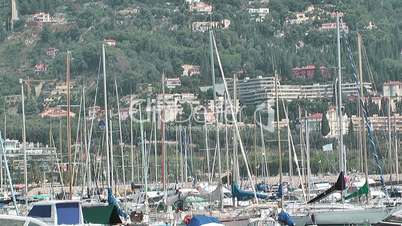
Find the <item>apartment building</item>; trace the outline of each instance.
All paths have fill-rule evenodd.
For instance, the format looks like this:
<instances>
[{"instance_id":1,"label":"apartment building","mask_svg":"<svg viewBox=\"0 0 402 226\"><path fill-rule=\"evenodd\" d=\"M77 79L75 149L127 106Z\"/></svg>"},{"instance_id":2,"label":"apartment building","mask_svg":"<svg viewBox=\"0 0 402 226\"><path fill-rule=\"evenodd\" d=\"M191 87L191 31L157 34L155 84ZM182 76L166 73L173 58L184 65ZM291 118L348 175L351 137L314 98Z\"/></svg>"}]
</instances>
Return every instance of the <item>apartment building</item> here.
<instances>
[{"instance_id":1,"label":"apartment building","mask_svg":"<svg viewBox=\"0 0 402 226\"><path fill-rule=\"evenodd\" d=\"M245 79L237 81L237 94L241 103L246 105L257 104L274 101L275 95L275 81L274 77L265 77L259 76L255 78L250 78L246 77ZM333 98L335 85L331 83L327 84L320 84L305 85L278 85L278 92L279 98L289 101L300 99L328 99ZM348 96L357 95L356 83L342 83L342 93ZM229 92L233 93L233 79L227 79ZM371 83L364 83L364 86L369 94L373 93Z\"/></svg>"}]
</instances>

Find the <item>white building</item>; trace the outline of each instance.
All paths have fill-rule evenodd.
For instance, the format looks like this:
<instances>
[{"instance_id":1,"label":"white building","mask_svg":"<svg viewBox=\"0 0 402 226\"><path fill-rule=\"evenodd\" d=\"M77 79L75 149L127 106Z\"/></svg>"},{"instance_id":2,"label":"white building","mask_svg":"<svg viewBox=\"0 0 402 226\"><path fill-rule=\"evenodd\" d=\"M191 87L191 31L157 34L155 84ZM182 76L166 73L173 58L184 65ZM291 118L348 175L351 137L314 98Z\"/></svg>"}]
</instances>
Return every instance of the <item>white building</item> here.
<instances>
[{"instance_id":1,"label":"white building","mask_svg":"<svg viewBox=\"0 0 402 226\"><path fill-rule=\"evenodd\" d=\"M337 29L337 23L323 23L321 26L320 30L322 31L326 31L335 30ZM345 22L341 22L343 23L340 23L340 30L342 30L346 32L350 31L349 30L349 29L346 23Z\"/></svg>"},{"instance_id":2,"label":"white building","mask_svg":"<svg viewBox=\"0 0 402 226\"><path fill-rule=\"evenodd\" d=\"M186 93L178 94L180 93L176 93L172 94L157 94L156 99L152 100L153 104L157 105L156 106L156 110L160 115L163 109L164 111L164 118L165 122L171 122L176 120L178 115L183 112L183 104L188 104L193 107L199 105L200 103L196 96L192 93Z\"/></svg>"},{"instance_id":3,"label":"white building","mask_svg":"<svg viewBox=\"0 0 402 226\"><path fill-rule=\"evenodd\" d=\"M401 97L402 95L402 82L400 81L386 81L383 85L383 96L390 97Z\"/></svg>"},{"instance_id":4,"label":"white building","mask_svg":"<svg viewBox=\"0 0 402 226\"><path fill-rule=\"evenodd\" d=\"M189 11L190 9L190 12L207 13L209 14L212 13L213 9L212 5L209 4L204 2L197 2L190 4Z\"/></svg>"},{"instance_id":5,"label":"white building","mask_svg":"<svg viewBox=\"0 0 402 226\"><path fill-rule=\"evenodd\" d=\"M326 114L328 121L330 129L330 131L327 137L338 137L340 132L338 118L337 109L334 107L330 107ZM348 127L350 122L348 117L345 113L342 117L342 126L343 124L342 130L342 134L344 135L348 133Z\"/></svg>"},{"instance_id":6,"label":"white building","mask_svg":"<svg viewBox=\"0 0 402 226\"><path fill-rule=\"evenodd\" d=\"M166 78L165 80L165 84L168 89L173 89L177 87L181 86L181 82L180 78Z\"/></svg>"},{"instance_id":7,"label":"white building","mask_svg":"<svg viewBox=\"0 0 402 226\"><path fill-rule=\"evenodd\" d=\"M270 11L269 8L250 8L249 7L248 12L252 18L253 19L257 22L263 22Z\"/></svg>"},{"instance_id":8,"label":"white building","mask_svg":"<svg viewBox=\"0 0 402 226\"><path fill-rule=\"evenodd\" d=\"M195 32L205 32L211 29L228 29L230 25L230 20L226 19L225 19L221 21L203 22L193 22L192 25L192 31Z\"/></svg>"},{"instance_id":9,"label":"white building","mask_svg":"<svg viewBox=\"0 0 402 226\"><path fill-rule=\"evenodd\" d=\"M200 66L196 65L185 64L181 65L181 67L183 70L182 76L190 76L190 77L194 75L199 75L200 73Z\"/></svg>"},{"instance_id":10,"label":"white building","mask_svg":"<svg viewBox=\"0 0 402 226\"><path fill-rule=\"evenodd\" d=\"M246 78L237 82L237 93L241 103L246 105L251 104L258 104L273 101L275 96L275 83L274 77L265 77L259 76L256 78ZM300 85L286 85L278 84L278 92L279 98L290 101L300 99L329 99L333 97L334 93L334 84L322 84ZM356 83L342 83L342 93L348 96L357 95ZM363 85L370 94L372 94L372 83L364 83ZM233 79L227 79L228 83L228 88L231 93L233 93Z\"/></svg>"}]
</instances>

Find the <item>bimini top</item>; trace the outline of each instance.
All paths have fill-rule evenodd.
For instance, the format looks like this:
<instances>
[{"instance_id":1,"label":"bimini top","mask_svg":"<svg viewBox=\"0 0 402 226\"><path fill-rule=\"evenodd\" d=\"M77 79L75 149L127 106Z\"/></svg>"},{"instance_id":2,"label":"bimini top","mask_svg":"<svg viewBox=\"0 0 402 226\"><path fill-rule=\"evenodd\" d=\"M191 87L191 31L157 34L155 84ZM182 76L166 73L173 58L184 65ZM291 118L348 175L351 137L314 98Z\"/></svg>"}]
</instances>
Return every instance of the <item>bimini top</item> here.
<instances>
[{"instance_id":1,"label":"bimini top","mask_svg":"<svg viewBox=\"0 0 402 226\"><path fill-rule=\"evenodd\" d=\"M191 220L188 225L189 226L224 226L217 218L209 216L199 215L194 215L191 219Z\"/></svg>"}]
</instances>

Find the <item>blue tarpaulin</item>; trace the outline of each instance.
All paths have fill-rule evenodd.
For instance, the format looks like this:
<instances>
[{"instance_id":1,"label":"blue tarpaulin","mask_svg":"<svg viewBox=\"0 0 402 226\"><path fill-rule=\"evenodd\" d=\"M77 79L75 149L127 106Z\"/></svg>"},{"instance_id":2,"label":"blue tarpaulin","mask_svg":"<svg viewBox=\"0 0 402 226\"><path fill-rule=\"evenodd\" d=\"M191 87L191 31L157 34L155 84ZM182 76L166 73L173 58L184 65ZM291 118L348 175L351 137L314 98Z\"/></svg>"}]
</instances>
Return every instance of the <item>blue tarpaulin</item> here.
<instances>
[{"instance_id":1,"label":"blue tarpaulin","mask_svg":"<svg viewBox=\"0 0 402 226\"><path fill-rule=\"evenodd\" d=\"M196 215L192 217L190 223L189 222L188 226L199 226L208 224L213 223L217 224L221 224L221 223L217 218L209 216L200 215Z\"/></svg>"},{"instance_id":2,"label":"blue tarpaulin","mask_svg":"<svg viewBox=\"0 0 402 226\"><path fill-rule=\"evenodd\" d=\"M288 213L282 210L279 214L278 217L278 221L279 221L289 226L293 226L295 225L292 219Z\"/></svg>"}]
</instances>

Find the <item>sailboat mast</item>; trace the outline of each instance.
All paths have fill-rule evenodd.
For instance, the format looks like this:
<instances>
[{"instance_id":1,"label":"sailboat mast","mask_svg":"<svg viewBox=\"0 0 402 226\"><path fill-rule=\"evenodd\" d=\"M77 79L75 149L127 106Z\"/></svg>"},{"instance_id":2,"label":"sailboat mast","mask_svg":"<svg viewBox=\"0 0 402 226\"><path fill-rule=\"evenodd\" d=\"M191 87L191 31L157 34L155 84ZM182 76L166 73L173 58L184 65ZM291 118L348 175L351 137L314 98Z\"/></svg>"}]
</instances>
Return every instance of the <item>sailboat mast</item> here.
<instances>
[{"instance_id":1,"label":"sailboat mast","mask_svg":"<svg viewBox=\"0 0 402 226\"><path fill-rule=\"evenodd\" d=\"M388 159L389 171L391 182L392 180L393 173L392 160L392 139L391 122L391 97L388 97L387 113L388 129Z\"/></svg>"},{"instance_id":2,"label":"sailboat mast","mask_svg":"<svg viewBox=\"0 0 402 226\"><path fill-rule=\"evenodd\" d=\"M144 187L145 193L145 208L146 214L148 211L148 201L147 192L148 188L147 181L147 176L148 169L146 161L145 145L144 134L143 122L142 117L142 113L141 104L139 104L139 109L140 125L141 143L142 160L143 172L144 177L144 181L145 189Z\"/></svg>"},{"instance_id":3,"label":"sailboat mast","mask_svg":"<svg viewBox=\"0 0 402 226\"><path fill-rule=\"evenodd\" d=\"M277 129L278 148L279 160L279 185L281 188L282 184L283 177L282 166L282 152L281 148L280 129L280 124L279 119L280 121L279 112L279 98L278 83L279 83L278 79L278 75L276 71L275 72L275 86L276 104L276 111ZM281 194L279 206L281 208L283 205L283 193L281 192L279 193Z\"/></svg>"},{"instance_id":4,"label":"sailboat mast","mask_svg":"<svg viewBox=\"0 0 402 226\"><path fill-rule=\"evenodd\" d=\"M70 66L71 56L69 51L67 51L66 65L67 65L66 81L67 91L67 142L68 160L69 190L69 199L72 199L72 191L73 175L72 171L73 171L72 167L71 144L71 126L70 111L71 105L70 100L71 102L70 91Z\"/></svg>"},{"instance_id":5,"label":"sailboat mast","mask_svg":"<svg viewBox=\"0 0 402 226\"><path fill-rule=\"evenodd\" d=\"M86 100L85 87L83 87L83 102L84 122L83 126L84 134L84 140L86 155L86 164L87 182L87 186L88 190L90 190L92 179L91 171L92 171L90 166L91 166L90 150L89 145L90 147L90 142L88 142L87 126L86 111Z\"/></svg>"},{"instance_id":6,"label":"sailboat mast","mask_svg":"<svg viewBox=\"0 0 402 226\"><path fill-rule=\"evenodd\" d=\"M398 137L397 130L396 125L397 127L396 120L396 116L394 113L394 139L395 151L394 155L395 161L395 167L396 179L396 183L399 184L399 162L398 157L399 159L398 150Z\"/></svg>"},{"instance_id":7,"label":"sailboat mast","mask_svg":"<svg viewBox=\"0 0 402 226\"><path fill-rule=\"evenodd\" d=\"M310 157L310 142L309 135L310 137L309 124L309 120L307 116L307 111L305 111L305 132L306 148L306 152L307 178L306 182L307 184L308 199L310 199L311 189L310 183L311 177Z\"/></svg>"},{"instance_id":8,"label":"sailboat mast","mask_svg":"<svg viewBox=\"0 0 402 226\"><path fill-rule=\"evenodd\" d=\"M223 117L225 121L225 141L226 157L226 170L228 174L230 172L229 163L229 141L228 130L227 121L226 108L227 107L223 108L223 112L224 116ZM224 101L226 107L226 95L224 95Z\"/></svg>"},{"instance_id":9,"label":"sailboat mast","mask_svg":"<svg viewBox=\"0 0 402 226\"><path fill-rule=\"evenodd\" d=\"M114 172L115 174L114 167L114 154L113 145L114 147L113 138L113 124L112 117L113 119L112 110L110 110L110 162L111 172L110 170L111 176L111 185L112 187L117 184L116 183L114 179Z\"/></svg>"},{"instance_id":10,"label":"sailboat mast","mask_svg":"<svg viewBox=\"0 0 402 226\"><path fill-rule=\"evenodd\" d=\"M120 108L120 103L117 85L117 82L115 78L115 87L117 104L118 114L119 135L120 141L120 151L122 168L123 186L125 189L126 181L125 169L124 156L124 146L122 132L122 128ZM126 189L123 190L126 191Z\"/></svg>"},{"instance_id":11,"label":"sailboat mast","mask_svg":"<svg viewBox=\"0 0 402 226\"><path fill-rule=\"evenodd\" d=\"M111 188L110 168L109 143L109 123L107 97L107 89L106 72L106 68L105 49L105 44L102 44L102 55L103 69L104 89L104 98L105 122L105 127L106 143L105 148L106 146L107 167L107 182L108 188Z\"/></svg>"},{"instance_id":12,"label":"sailboat mast","mask_svg":"<svg viewBox=\"0 0 402 226\"><path fill-rule=\"evenodd\" d=\"M263 178L266 179L269 177L268 167L267 162L266 149L264 135L262 125L262 121L261 114L259 114L260 132L261 139L261 143L263 150L263 158L262 163L263 161L262 168Z\"/></svg>"},{"instance_id":13,"label":"sailboat mast","mask_svg":"<svg viewBox=\"0 0 402 226\"><path fill-rule=\"evenodd\" d=\"M337 18L336 16L337 22L337 47L338 69L338 104L337 108L338 114L339 139L339 165L341 173L342 171L346 173L346 165L344 151L343 133L342 102L342 77L341 58L341 54L340 27L340 20L339 13L337 13Z\"/></svg>"},{"instance_id":14,"label":"sailboat mast","mask_svg":"<svg viewBox=\"0 0 402 226\"><path fill-rule=\"evenodd\" d=\"M161 116L161 133L162 131L161 138L161 152L162 156L161 163L161 172L163 187L163 188L165 192L167 188L166 185L165 164L166 160L165 145L165 75L163 72L162 77L162 99L163 97ZM167 197L166 191L164 196L166 201L166 195Z\"/></svg>"},{"instance_id":15,"label":"sailboat mast","mask_svg":"<svg viewBox=\"0 0 402 226\"><path fill-rule=\"evenodd\" d=\"M293 166L292 153L291 136L291 132L289 124L289 119L287 119L287 125L288 123L287 129L288 147L288 154L289 174L290 181L289 181L292 186L293 184ZM288 112L288 109L286 109L286 112Z\"/></svg>"},{"instance_id":16,"label":"sailboat mast","mask_svg":"<svg viewBox=\"0 0 402 226\"><path fill-rule=\"evenodd\" d=\"M207 112L205 112L204 119L204 126L205 142L206 155L207 161L207 170L208 182L211 183L210 165L209 146L208 139L208 137L207 118Z\"/></svg>"},{"instance_id":17,"label":"sailboat mast","mask_svg":"<svg viewBox=\"0 0 402 226\"><path fill-rule=\"evenodd\" d=\"M360 130L361 138L361 146L363 154L364 169L365 175L365 179L368 183L368 158L367 154L366 133L366 129L364 125L364 118L362 106L361 107L359 102L359 108L361 115L361 132ZM363 73L362 52L361 45L362 47L362 37L360 33L357 34L358 38L358 52L359 70L360 90L360 100L362 101L364 100L364 96Z\"/></svg>"},{"instance_id":18,"label":"sailboat mast","mask_svg":"<svg viewBox=\"0 0 402 226\"><path fill-rule=\"evenodd\" d=\"M26 128L25 109L25 103L24 86L24 82L21 78L20 82L21 84L21 88L22 116L22 121L23 125L22 132L22 147L24 155L24 180L25 186L24 190L26 198L25 201L26 208L28 208L28 185L27 166L27 160L26 141Z\"/></svg>"},{"instance_id":19,"label":"sailboat mast","mask_svg":"<svg viewBox=\"0 0 402 226\"><path fill-rule=\"evenodd\" d=\"M153 119L154 133L154 150L155 166L155 182L159 181L158 180L158 165L157 148L157 127L156 114L156 110L154 106L153 108Z\"/></svg>"},{"instance_id":20,"label":"sailboat mast","mask_svg":"<svg viewBox=\"0 0 402 226\"><path fill-rule=\"evenodd\" d=\"M299 139L300 147L301 165L301 175L302 181L301 179L301 184L303 184L306 182L305 179L305 168L304 151L303 133L303 128L302 117L301 108L299 104L298 109L298 116L300 123Z\"/></svg>"},{"instance_id":21,"label":"sailboat mast","mask_svg":"<svg viewBox=\"0 0 402 226\"><path fill-rule=\"evenodd\" d=\"M131 181L133 184L134 180L134 146L133 127L133 117L132 100L132 96L130 96L130 108L129 106L130 114L130 146L131 164Z\"/></svg>"},{"instance_id":22,"label":"sailboat mast","mask_svg":"<svg viewBox=\"0 0 402 226\"><path fill-rule=\"evenodd\" d=\"M210 51L211 71L212 79L213 91L214 107L215 119L216 139L216 144L218 159L218 173L219 179L218 183L219 191L219 202L220 208L223 208L222 196L221 181L222 176L221 155L220 147L219 126L219 116L217 100L216 91L217 93L216 86L215 75L214 60L213 43L212 39L213 31L211 30L209 31L210 41Z\"/></svg>"}]
</instances>

